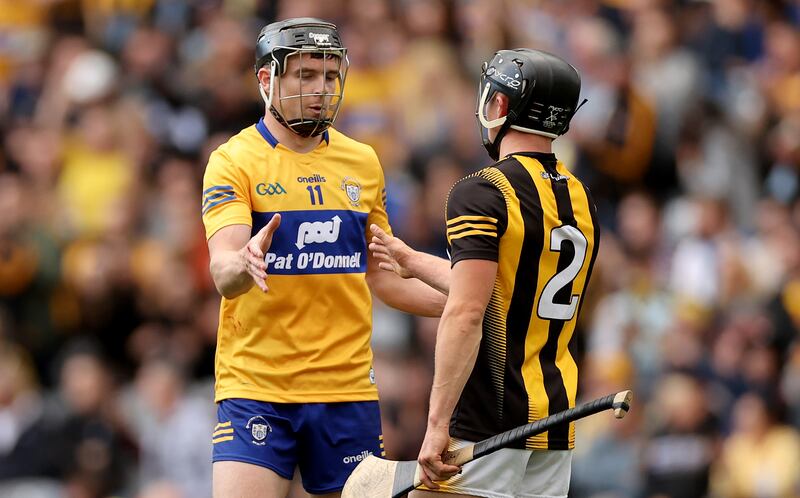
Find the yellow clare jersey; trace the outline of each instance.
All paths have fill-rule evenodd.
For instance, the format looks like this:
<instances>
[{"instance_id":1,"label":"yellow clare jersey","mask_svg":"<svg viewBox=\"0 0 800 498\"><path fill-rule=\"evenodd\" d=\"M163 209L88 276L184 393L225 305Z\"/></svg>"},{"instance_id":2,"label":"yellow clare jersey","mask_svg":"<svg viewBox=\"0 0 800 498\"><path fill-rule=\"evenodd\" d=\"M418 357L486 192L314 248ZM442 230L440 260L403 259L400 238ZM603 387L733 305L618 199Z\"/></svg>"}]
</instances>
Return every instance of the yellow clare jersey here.
<instances>
[{"instance_id":1,"label":"yellow clare jersey","mask_svg":"<svg viewBox=\"0 0 800 498\"><path fill-rule=\"evenodd\" d=\"M385 188L381 166L373 149L329 128L319 146L308 154L294 152L278 142L262 121L242 131L211 154L204 176L202 214L208 239L225 226L241 224L250 226L254 235L278 212L283 218L266 256L269 292L265 294L256 286L235 299L222 298L216 351L216 401L236 397L272 402L325 402L377 400L377 392L372 368L371 335L371 296L366 282L368 226L373 222L389 230L385 206Z\"/></svg>"}]
</instances>

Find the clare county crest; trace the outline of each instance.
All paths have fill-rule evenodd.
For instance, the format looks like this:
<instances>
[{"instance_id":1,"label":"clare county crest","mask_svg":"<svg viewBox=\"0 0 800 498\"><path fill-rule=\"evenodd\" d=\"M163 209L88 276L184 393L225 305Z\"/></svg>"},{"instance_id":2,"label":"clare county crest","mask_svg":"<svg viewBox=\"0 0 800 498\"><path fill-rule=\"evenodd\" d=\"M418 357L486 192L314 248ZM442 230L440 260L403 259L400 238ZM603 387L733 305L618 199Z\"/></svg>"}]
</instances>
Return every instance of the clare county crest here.
<instances>
[{"instance_id":1,"label":"clare county crest","mask_svg":"<svg viewBox=\"0 0 800 498\"><path fill-rule=\"evenodd\" d=\"M341 185L341 189L344 190L352 206L356 207L359 206L359 202L361 193L361 186L358 181L350 177L345 177L342 181Z\"/></svg>"},{"instance_id":2,"label":"clare county crest","mask_svg":"<svg viewBox=\"0 0 800 498\"><path fill-rule=\"evenodd\" d=\"M249 419L246 427L250 432L253 439L252 444L265 445L267 437L272 432L272 428L263 416L256 416Z\"/></svg>"}]
</instances>

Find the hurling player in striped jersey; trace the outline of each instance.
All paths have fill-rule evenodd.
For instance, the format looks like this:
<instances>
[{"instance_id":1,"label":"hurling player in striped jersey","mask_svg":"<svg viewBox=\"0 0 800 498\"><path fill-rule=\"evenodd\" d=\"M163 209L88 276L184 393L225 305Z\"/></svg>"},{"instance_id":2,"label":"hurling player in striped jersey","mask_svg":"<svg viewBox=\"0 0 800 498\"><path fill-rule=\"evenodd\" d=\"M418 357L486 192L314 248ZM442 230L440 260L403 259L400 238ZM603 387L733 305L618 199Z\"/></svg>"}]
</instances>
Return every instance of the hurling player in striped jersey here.
<instances>
[{"instance_id":1,"label":"hurling player in striped jersey","mask_svg":"<svg viewBox=\"0 0 800 498\"><path fill-rule=\"evenodd\" d=\"M588 190L552 152L552 141L566 132L578 105L581 83L577 69L553 54L531 49L500 50L482 67L476 111L485 148L496 163L455 183L446 203L446 231L450 261L415 252L376 225L371 227L375 237L370 248L381 261L379 266L407 278L416 277L449 295L437 335L434 374L427 431L419 456L421 479L427 489L409 494L413 498L445 493L458 496L503 497L567 497L570 479L572 451L575 443L574 423L566 424L465 465L463 469L442 463L442 452L470 444L575 406L578 372L575 356L577 319L597 253L599 233L595 205Z\"/></svg>"}]
</instances>

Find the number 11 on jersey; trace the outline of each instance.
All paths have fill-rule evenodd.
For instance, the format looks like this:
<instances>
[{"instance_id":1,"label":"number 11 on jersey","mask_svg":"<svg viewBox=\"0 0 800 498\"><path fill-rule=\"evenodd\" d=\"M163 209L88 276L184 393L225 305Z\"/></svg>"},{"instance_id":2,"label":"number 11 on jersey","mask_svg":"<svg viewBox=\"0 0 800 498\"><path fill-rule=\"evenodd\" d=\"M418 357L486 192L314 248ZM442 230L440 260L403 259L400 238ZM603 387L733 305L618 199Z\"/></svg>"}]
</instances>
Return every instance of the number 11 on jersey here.
<instances>
[{"instance_id":1,"label":"number 11 on jersey","mask_svg":"<svg viewBox=\"0 0 800 498\"><path fill-rule=\"evenodd\" d=\"M320 185L312 186L308 185L307 189L310 195L310 200L312 205L318 205L316 204L322 205L324 202ZM314 196L316 192L316 197Z\"/></svg>"}]
</instances>

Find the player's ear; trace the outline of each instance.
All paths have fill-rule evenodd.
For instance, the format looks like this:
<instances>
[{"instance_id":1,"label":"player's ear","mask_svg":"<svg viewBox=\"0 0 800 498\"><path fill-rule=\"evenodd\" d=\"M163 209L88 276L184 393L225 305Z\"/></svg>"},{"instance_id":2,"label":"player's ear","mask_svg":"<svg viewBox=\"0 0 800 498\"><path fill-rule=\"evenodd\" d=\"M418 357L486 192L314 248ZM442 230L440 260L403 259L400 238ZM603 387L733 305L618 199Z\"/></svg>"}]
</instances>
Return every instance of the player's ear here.
<instances>
[{"instance_id":1,"label":"player's ear","mask_svg":"<svg viewBox=\"0 0 800 498\"><path fill-rule=\"evenodd\" d=\"M497 106L497 110L498 112L496 118L508 115L509 103L509 98L505 94L498 92L495 97L495 103Z\"/></svg>"},{"instance_id":2,"label":"player's ear","mask_svg":"<svg viewBox=\"0 0 800 498\"><path fill-rule=\"evenodd\" d=\"M498 119L508 114L509 100L507 96L497 91L492 97L489 103L487 117L490 120Z\"/></svg>"},{"instance_id":3,"label":"player's ear","mask_svg":"<svg viewBox=\"0 0 800 498\"><path fill-rule=\"evenodd\" d=\"M270 79L271 74L269 69L269 65L266 65L258 70L257 75L260 84L264 90L267 95L269 94L270 83L271 83Z\"/></svg>"}]
</instances>

